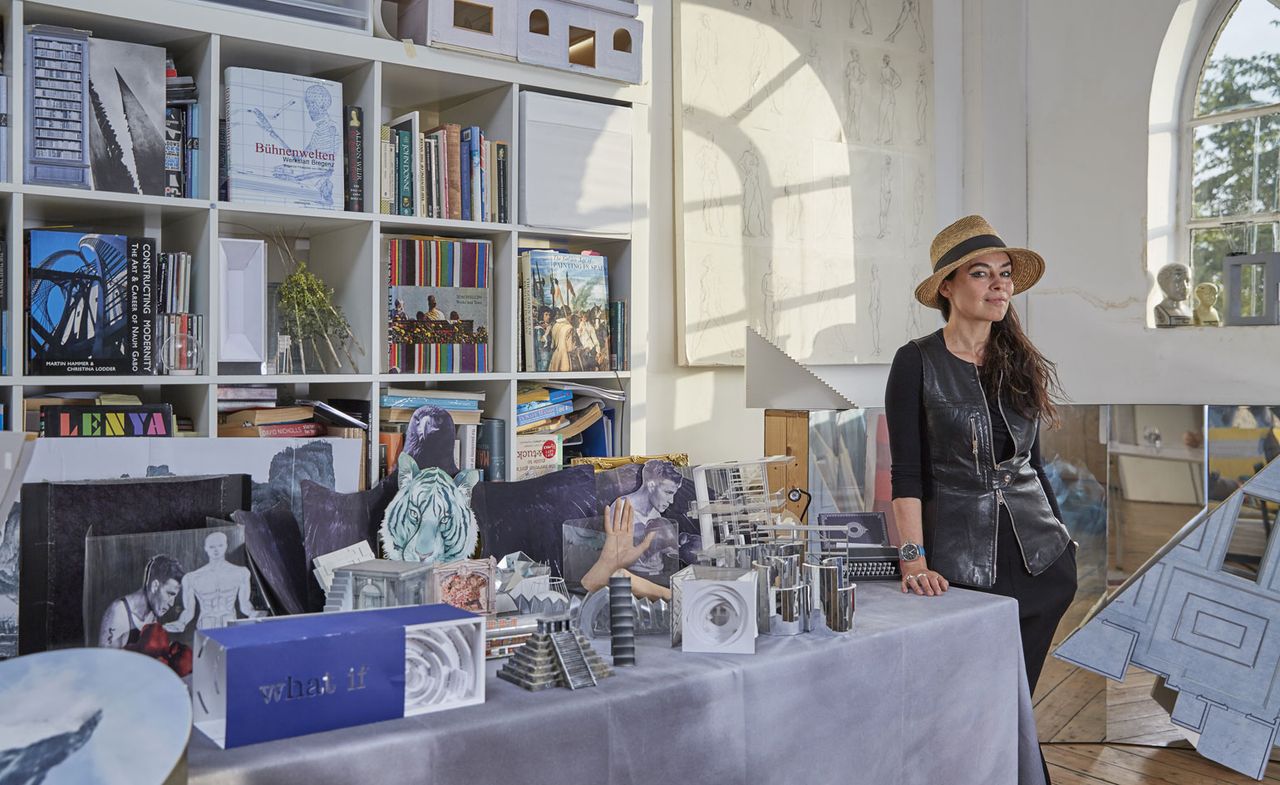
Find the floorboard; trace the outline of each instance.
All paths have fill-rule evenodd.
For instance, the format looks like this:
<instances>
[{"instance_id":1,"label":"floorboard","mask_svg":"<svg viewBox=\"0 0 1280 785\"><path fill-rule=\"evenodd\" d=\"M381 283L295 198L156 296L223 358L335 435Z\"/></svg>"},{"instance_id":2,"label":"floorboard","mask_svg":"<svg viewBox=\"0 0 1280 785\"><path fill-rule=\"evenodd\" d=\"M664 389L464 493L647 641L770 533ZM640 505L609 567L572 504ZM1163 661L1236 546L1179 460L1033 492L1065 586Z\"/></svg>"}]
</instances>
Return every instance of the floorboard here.
<instances>
[{"instance_id":1,"label":"floorboard","mask_svg":"<svg viewBox=\"0 0 1280 785\"><path fill-rule=\"evenodd\" d=\"M1054 785L1248 785L1257 781L1199 756L1194 750L1128 745L1107 742L1098 744L1068 743L1045 744L1041 745ZM1280 785L1280 762L1269 763L1263 782Z\"/></svg>"}]
</instances>

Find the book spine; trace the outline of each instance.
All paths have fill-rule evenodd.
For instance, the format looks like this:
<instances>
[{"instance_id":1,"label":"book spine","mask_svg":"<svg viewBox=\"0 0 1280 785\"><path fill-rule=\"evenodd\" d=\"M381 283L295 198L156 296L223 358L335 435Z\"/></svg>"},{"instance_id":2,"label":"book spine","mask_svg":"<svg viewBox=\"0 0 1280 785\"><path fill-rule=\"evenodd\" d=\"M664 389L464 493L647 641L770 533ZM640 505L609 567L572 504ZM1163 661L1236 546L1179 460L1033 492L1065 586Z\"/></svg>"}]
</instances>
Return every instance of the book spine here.
<instances>
[{"instance_id":1,"label":"book spine","mask_svg":"<svg viewBox=\"0 0 1280 785\"><path fill-rule=\"evenodd\" d=\"M508 181L508 144L504 142L496 142L497 171L497 222L506 224L509 220Z\"/></svg>"},{"instance_id":2,"label":"book spine","mask_svg":"<svg viewBox=\"0 0 1280 785\"><path fill-rule=\"evenodd\" d=\"M416 215L425 217L430 216L429 183L427 176L426 153L426 139L424 134L419 133L415 142L416 159L417 165L415 171L415 175L417 182L417 196Z\"/></svg>"},{"instance_id":3,"label":"book spine","mask_svg":"<svg viewBox=\"0 0 1280 785\"><path fill-rule=\"evenodd\" d=\"M396 130L397 144L397 186L399 210L399 215L414 216L413 179L413 174L412 136L409 130Z\"/></svg>"},{"instance_id":4,"label":"book spine","mask_svg":"<svg viewBox=\"0 0 1280 785\"><path fill-rule=\"evenodd\" d=\"M608 305L610 370L626 370L627 360L625 341L626 330L625 319L625 301L611 301Z\"/></svg>"},{"instance_id":5,"label":"book spine","mask_svg":"<svg viewBox=\"0 0 1280 785\"><path fill-rule=\"evenodd\" d=\"M395 191L395 148L391 141L391 129L386 125L381 125L380 130L379 171L380 177L379 210L381 214L393 214L392 206L394 202L393 195Z\"/></svg>"},{"instance_id":6,"label":"book spine","mask_svg":"<svg viewBox=\"0 0 1280 785\"><path fill-rule=\"evenodd\" d=\"M129 242L130 248L130 263L132 269L135 258L140 266L138 283L140 290L134 295L138 300L137 315L139 320L140 336L138 343L138 359L133 368L134 372L149 375L155 372L155 348L154 334L156 310L156 241L150 238L131 238Z\"/></svg>"},{"instance_id":7,"label":"book spine","mask_svg":"<svg viewBox=\"0 0 1280 785\"><path fill-rule=\"evenodd\" d=\"M461 181L460 185L461 203L461 220L472 220L472 168L471 163L472 127L460 130L460 169Z\"/></svg>"},{"instance_id":8,"label":"book spine","mask_svg":"<svg viewBox=\"0 0 1280 785\"><path fill-rule=\"evenodd\" d=\"M449 212L447 217L454 220L462 219L461 179L460 126L456 124L447 124L445 128L447 142L445 156L447 167Z\"/></svg>"},{"instance_id":9,"label":"book spine","mask_svg":"<svg viewBox=\"0 0 1280 785\"><path fill-rule=\"evenodd\" d=\"M446 210L444 205L445 191L441 186L443 175L441 164L441 148L443 141L440 135L436 133L431 140L431 186L435 208L434 217L440 219L446 218Z\"/></svg>"},{"instance_id":10,"label":"book spine","mask_svg":"<svg viewBox=\"0 0 1280 785\"><path fill-rule=\"evenodd\" d=\"M534 345L534 303L530 279L531 271L531 264L528 254L522 254L519 261L519 278L521 307L520 311L524 337L522 345L525 372L536 372L536 353Z\"/></svg>"},{"instance_id":11,"label":"book spine","mask_svg":"<svg viewBox=\"0 0 1280 785\"><path fill-rule=\"evenodd\" d=\"M469 146L470 164L470 199L472 220L483 220L482 205L483 205L482 194L482 135L478 127L472 126L470 130L470 142Z\"/></svg>"},{"instance_id":12,"label":"book spine","mask_svg":"<svg viewBox=\"0 0 1280 785\"><path fill-rule=\"evenodd\" d=\"M472 411L480 409L479 402L474 400L465 399L399 396L391 395L382 395L380 399L380 406L384 408L398 408L415 409L425 406L433 406L444 409L453 410L468 410Z\"/></svg>"},{"instance_id":13,"label":"book spine","mask_svg":"<svg viewBox=\"0 0 1280 785\"><path fill-rule=\"evenodd\" d=\"M185 163L186 107L180 106L167 106L165 112L165 128L164 151L165 181L164 196L180 198L188 195L185 190Z\"/></svg>"},{"instance_id":14,"label":"book spine","mask_svg":"<svg viewBox=\"0 0 1280 785\"><path fill-rule=\"evenodd\" d=\"M552 404L542 408L517 415L517 427L521 427L564 415L573 413L573 405L571 401Z\"/></svg>"},{"instance_id":15,"label":"book spine","mask_svg":"<svg viewBox=\"0 0 1280 785\"><path fill-rule=\"evenodd\" d=\"M561 405L567 402L572 403L572 394L568 395L570 396L546 401L539 401L517 405L517 414L521 416L550 409Z\"/></svg>"},{"instance_id":16,"label":"book spine","mask_svg":"<svg viewBox=\"0 0 1280 785\"><path fill-rule=\"evenodd\" d=\"M135 375L141 373L141 321L142 299L141 295L142 265L141 238L129 238L128 243L128 268L127 295L125 299L126 314L127 350L128 372Z\"/></svg>"},{"instance_id":17,"label":"book spine","mask_svg":"<svg viewBox=\"0 0 1280 785\"><path fill-rule=\"evenodd\" d=\"M201 188L202 183L199 177L200 127L200 104L193 104L186 108L186 127L184 136L185 156L185 195L190 198L202 198Z\"/></svg>"},{"instance_id":18,"label":"book spine","mask_svg":"<svg viewBox=\"0 0 1280 785\"><path fill-rule=\"evenodd\" d=\"M307 438L325 435L325 428L322 424L313 422L301 423L281 424L257 426L259 436L275 438Z\"/></svg>"},{"instance_id":19,"label":"book spine","mask_svg":"<svg viewBox=\"0 0 1280 785\"><path fill-rule=\"evenodd\" d=\"M481 132L479 145L480 155L480 214L483 221L491 221L490 210L491 191L489 177L491 163L490 150L491 146Z\"/></svg>"},{"instance_id":20,"label":"book spine","mask_svg":"<svg viewBox=\"0 0 1280 785\"><path fill-rule=\"evenodd\" d=\"M360 106L346 106L344 113L346 117L345 150L345 210L362 212L364 208L364 167L363 112Z\"/></svg>"}]
</instances>

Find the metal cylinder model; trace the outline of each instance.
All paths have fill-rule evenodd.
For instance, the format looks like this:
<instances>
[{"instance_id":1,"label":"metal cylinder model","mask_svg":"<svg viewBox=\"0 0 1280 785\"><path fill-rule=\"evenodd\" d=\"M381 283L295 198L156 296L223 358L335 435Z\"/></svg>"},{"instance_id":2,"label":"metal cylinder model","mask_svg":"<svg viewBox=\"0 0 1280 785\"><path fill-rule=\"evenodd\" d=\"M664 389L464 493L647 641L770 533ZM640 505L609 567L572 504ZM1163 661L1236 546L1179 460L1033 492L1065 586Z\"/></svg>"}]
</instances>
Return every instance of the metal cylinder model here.
<instances>
[{"instance_id":1,"label":"metal cylinder model","mask_svg":"<svg viewBox=\"0 0 1280 785\"><path fill-rule=\"evenodd\" d=\"M804 571L805 579L810 588L810 600L811 610L822 611L825 617L827 604L835 598L828 592L834 592L839 582L839 573L837 565L817 564L811 562L804 565Z\"/></svg>"},{"instance_id":2,"label":"metal cylinder model","mask_svg":"<svg viewBox=\"0 0 1280 785\"><path fill-rule=\"evenodd\" d=\"M774 589L776 615L772 618L769 635L794 635L806 632L809 607L809 588L805 583L797 585Z\"/></svg>"},{"instance_id":3,"label":"metal cylinder model","mask_svg":"<svg viewBox=\"0 0 1280 785\"><path fill-rule=\"evenodd\" d=\"M752 567L756 573L757 601L757 629L759 633L768 634L770 627L770 620L773 614L774 602L772 598L773 574L772 564L753 561Z\"/></svg>"},{"instance_id":4,"label":"metal cylinder model","mask_svg":"<svg viewBox=\"0 0 1280 785\"><path fill-rule=\"evenodd\" d=\"M768 557L768 561L773 571L773 583L775 587L792 587L798 584L801 579L799 569L801 556L794 554L775 556Z\"/></svg>"},{"instance_id":5,"label":"metal cylinder model","mask_svg":"<svg viewBox=\"0 0 1280 785\"><path fill-rule=\"evenodd\" d=\"M834 632L841 633L853 631L855 612L855 597L856 583L835 588L830 599L825 604L827 626Z\"/></svg>"},{"instance_id":6,"label":"metal cylinder model","mask_svg":"<svg viewBox=\"0 0 1280 785\"><path fill-rule=\"evenodd\" d=\"M615 666L635 666L635 637L634 606L632 601L631 578L623 574L615 574L609 578L609 597L611 644L612 661Z\"/></svg>"}]
</instances>

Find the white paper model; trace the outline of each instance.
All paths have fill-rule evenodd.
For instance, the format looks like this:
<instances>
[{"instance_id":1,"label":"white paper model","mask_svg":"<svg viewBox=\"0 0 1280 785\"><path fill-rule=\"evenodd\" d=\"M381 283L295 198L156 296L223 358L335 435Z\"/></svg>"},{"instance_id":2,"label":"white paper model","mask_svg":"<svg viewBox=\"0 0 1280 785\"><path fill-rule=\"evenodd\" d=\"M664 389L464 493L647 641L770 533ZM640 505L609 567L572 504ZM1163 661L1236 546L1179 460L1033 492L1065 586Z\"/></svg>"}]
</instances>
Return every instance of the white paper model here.
<instances>
[{"instance_id":1,"label":"white paper model","mask_svg":"<svg viewBox=\"0 0 1280 785\"><path fill-rule=\"evenodd\" d=\"M220 343L219 360L225 362L263 362L266 358L266 337L265 333L266 311L266 269L265 242L258 240L219 238L219 259L222 288L220 302Z\"/></svg>"}]
</instances>

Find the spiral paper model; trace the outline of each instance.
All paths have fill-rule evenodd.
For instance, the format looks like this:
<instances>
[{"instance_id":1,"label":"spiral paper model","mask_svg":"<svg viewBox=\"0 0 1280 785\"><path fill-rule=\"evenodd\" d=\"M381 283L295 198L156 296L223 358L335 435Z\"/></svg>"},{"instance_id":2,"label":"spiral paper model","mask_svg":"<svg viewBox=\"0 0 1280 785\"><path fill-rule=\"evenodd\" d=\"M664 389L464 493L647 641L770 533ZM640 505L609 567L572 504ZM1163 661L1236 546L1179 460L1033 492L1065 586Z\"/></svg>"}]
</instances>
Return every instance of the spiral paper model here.
<instances>
[{"instance_id":1,"label":"spiral paper model","mask_svg":"<svg viewBox=\"0 0 1280 785\"><path fill-rule=\"evenodd\" d=\"M635 637L634 608L631 594L631 578L625 575L614 575L609 580L611 647L612 661L615 666L635 666Z\"/></svg>"},{"instance_id":2,"label":"spiral paper model","mask_svg":"<svg viewBox=\"0 0 1280 785\"><path fill-rule=\"evenodd\" d=\"M460 627L422 627L406 629L405 692L406 716L443 707L469 698L476 688L475 657L470 640Z\"/></svg>"}]
</instances>

